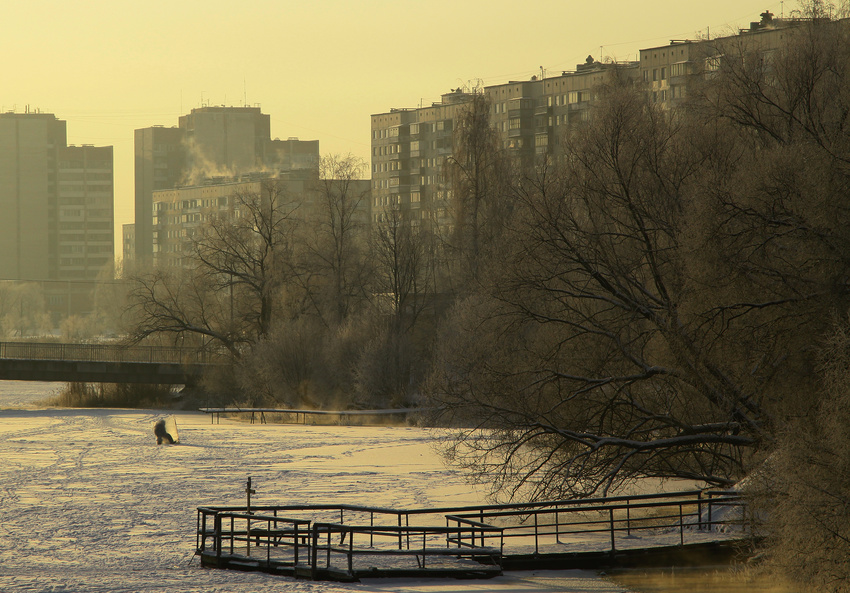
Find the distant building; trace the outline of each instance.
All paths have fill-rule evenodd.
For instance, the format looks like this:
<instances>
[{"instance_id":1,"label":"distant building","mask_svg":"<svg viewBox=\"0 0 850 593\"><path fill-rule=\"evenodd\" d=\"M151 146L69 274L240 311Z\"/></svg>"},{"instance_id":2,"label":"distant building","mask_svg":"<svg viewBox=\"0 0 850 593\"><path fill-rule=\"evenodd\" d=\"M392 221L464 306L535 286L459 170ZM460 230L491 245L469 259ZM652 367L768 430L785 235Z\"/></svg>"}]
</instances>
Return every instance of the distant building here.
<instances>
[{"instance_id":1,"label":"distant building","mask_svg":"<svg viewBox=\"0 0 850 593\"><path fill-rule=\"evenodd\" d=\"M57 184L57 151L66 146L66 122L58 119L53 114L39 113L2 113L0 117L0 210L4 214L0 218L0 279L49 280L56 272L56 216L58 203ZM51 220L55 228L52 238L50 232ZM54 247L51 259L51 241Z\"/></svg>"},{"instance_id":2,"label":"distant building","mask_svg":"<svg viewBox=\"0 0 850 593\"><path fill-rule=\"evenodd\" d=\"M319 219L322 215L321 195L314 170L301 170L277 176L261 173L250 174L236 178L207 180L204 184L157 191L153 192L152 226L154 230L153 263L159 267L183 267L195 264L192 255L192 241L199 228L214 216L234 217L239 195L261 195L264 190L264 184L272 183L280 186L287 199L298 204L292 215L294 219L308 223ZM369 227L370 215L369 180L353 180L348 188L353 196L365 196L359 205L354 217L356 227L366 232Z\"/></svg>"},{"instance_id":3,"label":"distant building","mask_svg":"<svg viewBox=\"0 0 850 593\"><path fill-rule=\"evenodd\" d=\"M709 76L720 68L727 52L741 55L751 52L759 53L763 59L787 44L794 29L808 19L777 19L768 11L764 11L759 22L751 22L749 28L740 30L738 34L711 39L693 40L671 40L669 44L640 50L640 79L644 84L650 101L666 109L670 109L681 102L687 95L689 82L694 75Z\"/></svg>"},{"instance_id":4,"label":"distant building","mask_svg":"<svg viewBox=\"0 0 850 593\"><path fill-rule=\"evenodd\" d=\"M448 188L442 170L444 159L453 153L455 121L467 106L473 95L458 89L443 95L440 102L421 108L395 109L371 116L371 156L373 215L376 221L381 218L383 208L396 204L415 220L427 218L442 226L448 224ZM588 119L595 87L608 81L615 74L637 77L637 63L615 64L599 63L588 57L587 63L578 65L575 72L564 72L559 75L485 87L483 91L490 103L492 125L501 135L505 148L524 162L531 162L535 156L556 151L563 141L570 126Z\"/></svg>"},{"instance_id":5,"label":"distant building","mask_svg":"<svg viewBox=\"0 0 850 593\"><path fill-rule=\"evenodd\" d=\"M0 113L0 219L0 280L41 281L50 311L59 314L84 314L90 312L92 305L91 295L96 277L114 258L114 212L113 147L67 146L66 122L51 113Z\"/></svg>"},{"instance_id":6,"label":"distant building","mask_svg":"<svg viewBox=\"0 0 850 593\"><path fill-rule=\"evenodd\" d=\"M135 130L134 144L135 162L135 244L133 256L141 262L150 262L152 255L153 233L151 225L152 193L156 190L174 187L180 183L184 176L186 161L184 141L185 131L175 127L169 128L155 126L147 128ZM129 254L125 251L124 256L126 260Z\"/></svg>"},{"instance_id":7,"label":"distant building","mask_svg":"<svg viewBox=\"0 0 850 593\"><path fill-rule=\"evenodd\" d=\"M178 127L166 128L159 126L135 130L136 182L135 205L135 258L141 262L152 262L154 249L153 208L153 192L160 190L203 185L210 179L223 179L263 171L274 173L308 168L317 169L319 161L319 141L302 141L295 138L272 140L270 136L270 116L262 113L259 107L220 107L204 106L180 117Z\"/></svg>"},{"instance_id":8,"label":"distant building","mask_svg":"<svg viewBox=\"0 0 850 593\"><path fill-rule=\"evenodd\" d=\"M56 235L58 258L55 267L55 278L62 280L95 280L105 267L112 264L114 257L114 217L113 150L112 146L96 147L84 145L63 147L57 151L57 186L58 204L57 215L58 231Z\"/></svg>"},{"instance_id":9,"label":"distant building","mask_svg":"<svg viewBox=\"0 0 850 593\"><path fill-rule=\"evenodd\" d=\"M133 261L135 258L135 226L134 222L129 224L122 224L123 258L128 261Z\"/></svg>"}]
</instances>

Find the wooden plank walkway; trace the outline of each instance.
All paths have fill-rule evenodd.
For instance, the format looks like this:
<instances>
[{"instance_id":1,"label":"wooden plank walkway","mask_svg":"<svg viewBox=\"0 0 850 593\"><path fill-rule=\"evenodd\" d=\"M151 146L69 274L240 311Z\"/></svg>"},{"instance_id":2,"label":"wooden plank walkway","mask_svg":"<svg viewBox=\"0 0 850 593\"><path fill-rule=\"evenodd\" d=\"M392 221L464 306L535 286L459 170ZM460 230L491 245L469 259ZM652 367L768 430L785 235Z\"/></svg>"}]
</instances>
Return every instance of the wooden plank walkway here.
<instances>
[{"instance_id":1,"label":"wooden plank walkway","mask_svg":"<svg viewBox=\"0 0 850 593\"><path fill-rule=\"evenodd\" d=\"M752 539L745 511L745 500L736 492L691 491L653 495L436 509L392 509L351 505L296 505L252 507L199 507L196 552L204 566L269 572L302 578L353 581L366 577L430 577L483 578L501 574L502 570L514 570L658 566L690 566L733 561Z\"/></svg>"}]
</instances>

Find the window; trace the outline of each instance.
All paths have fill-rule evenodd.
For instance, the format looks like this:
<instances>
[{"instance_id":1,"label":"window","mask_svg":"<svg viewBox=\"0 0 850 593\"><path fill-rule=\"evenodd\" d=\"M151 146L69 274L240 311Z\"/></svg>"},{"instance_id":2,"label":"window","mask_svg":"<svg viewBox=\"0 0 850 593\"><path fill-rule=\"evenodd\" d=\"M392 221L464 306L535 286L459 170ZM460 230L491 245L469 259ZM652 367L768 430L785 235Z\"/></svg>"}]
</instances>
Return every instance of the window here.
<instances>
[{"instance_id":1,"label":"window","mask_svg":"<svg viewBox=\"0 0 850 593\"><path fill-rule=\"evenodd\" d=\"M660 77L662 81L665 80L666 80L666 68L664 67L663 66L660 70Z\"/></svg>"},{"instance_id":2,"label":"window","mask_svg":"<svg viewBox=\"0 0 850 593\"><path fill-rule=\"evenodd\" d=\"M658 79L658 71L657 69L653 69L652 72L652 81L657 81Z\"/></svg>"},{"instance_id":3,"label":"window","mask_svg":"<svg viewBox=\"0 0 850 593\"><path fill-rule=\"evenodd\" d=\"M670 76L673 77L683 76L688 74L688 62L680 62L671 65Z\"/></svg>"},{"instance_id":4,"label":"window","mask_svg":"<svg viewBox=\"0 0 850 593\"><path fill-rule=\"evenodd\" d=\"M706 58L705 63L705 70L709 72L714 72L720 69L722 55L717 55Z\"/></svg>"}]
</instances>

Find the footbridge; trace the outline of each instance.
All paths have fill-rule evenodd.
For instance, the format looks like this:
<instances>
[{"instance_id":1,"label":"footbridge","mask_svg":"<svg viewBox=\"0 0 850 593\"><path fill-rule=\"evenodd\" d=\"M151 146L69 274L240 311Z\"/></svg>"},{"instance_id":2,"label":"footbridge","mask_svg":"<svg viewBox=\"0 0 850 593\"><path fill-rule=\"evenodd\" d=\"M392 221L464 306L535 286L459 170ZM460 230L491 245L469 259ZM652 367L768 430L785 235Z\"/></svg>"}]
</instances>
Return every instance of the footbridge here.
<instances>
[{"instance_id":1,"label":"footbridge","mask_svg":"<svg viewBox=\"0 0 850 593\"><path fill-rule=\"evenodd\" d=\"M198 507L196 553L205 567L265 572L316 580L356 581L376 577L425 577L483 578L500 575L503 570L593 569L623 567L715 565L735 561L749 547L754 537L745 499L735 491L690 491L590 499L426 509L395 509L333 503L301 505L251 505L251 494L256 494L249 477L246 506Z\"/></svg>"},{"instance_id":2,"label":"footbridge","mask_svg":"<svg viewBox=\"0 0 850 593\"><path fill-rule=\"evenodd\" d=\"M169 384L195 384L204 372L223 364L221 357L193 349L152 346L109 344L36 343L22 342L0 342L0 380Z\"/></svg>"}]
</instances>

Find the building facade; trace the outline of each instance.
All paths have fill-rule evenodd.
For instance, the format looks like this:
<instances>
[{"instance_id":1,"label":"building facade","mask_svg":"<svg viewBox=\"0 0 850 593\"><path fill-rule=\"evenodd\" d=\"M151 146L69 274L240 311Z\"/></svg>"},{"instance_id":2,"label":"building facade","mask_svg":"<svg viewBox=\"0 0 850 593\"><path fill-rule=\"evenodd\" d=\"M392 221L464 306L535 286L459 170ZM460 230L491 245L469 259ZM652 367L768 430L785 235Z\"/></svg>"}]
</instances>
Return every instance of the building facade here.
<instances>
[{"instance_id":1,"label":"building facade","mask_svg":"<svg viewBox=\"0 0 850 593\"><path fill-rule=\"evenodd\" d=\"M270 138L270 117L258 107L216 107L207 106L191 110L189 114L179 117L179 126L169 128L158 126L135 130L135 242L134 257L141 263L150 263L154 260L153 192L185 186L203 186L210 179L230 179L255 172L266 171L274 172L318 168L319 160L319 141L302 141L296 138L282 140Z\"/></svg>"},{"instance_id":2,"label":"building facade","mask_svg":"<svg viewBox=\"0 0 850 593\"><path fill-rule=\"evenodd\" d=\"M83 145L59 148L57 156L57 233L51 233L56 243L55 273L51 264L51 276L61 280L95 280L105 267L112 264L115 255L113 226L114 218L113 148Z\"/></svg>"},{"instance_id":3,"label":"building facade","mask_svg":"<svg viewBox=\"0 0 850 593\"><path fill-rule=\"evenodd\" d=\"M759 54L763 59L787 44L795 28L805 21L798 19L776 19L771 12L762 12L760 22L751 22L749 29L742 29L735 35L699 40L671 40L669 44L640 50L640 79L644 85L650 101L666 109L670 109L681 103L687 97L688 89L695 76L705 77L718 70L727 54L742 56L752 52Z\"/></svg>"},{"instance_id":4,"label":"building facade","mask_svg":"<svg viewBox=\"0 0 850 593\"><path fill-rule=\"evenodd\" d=\"M438 225L450 225L447 203L449 188L444 177L443 166L445 159L453 153L455 122L472 99L471 93L458 89L442 96L441 101L422 108L396 109L371 116L371 161L373 218L378 222L384 215L382 209L397 205L414 220L430 219ZM615 75L636 78L638 69L637 63L619 64L603 64L588 57L586 63L578 65L575 71L564 72L560 75L485 87L482 91L490 104L490 123L499 133L505 148L522 162L531 163L535 157L556 151L565 140L571 126L588 119L594 88L608 81Z\"/></svg>"},{"instance_id":5,"label":"building facade","mask_svg":"<svg viewBox=\"0 0 850 593\"><path fill-rule=\"evenodd\" d=\"M112 147L67 146L66 123L51 113L0 113L0 212L0 279L16 281L37 281L43 288L49 311L58 315L85 314L92 310L92 295L96 278L114 260L114 192Z\"/></svg>"},{"instance_id":6,"label":"building facade","mask_svg":"<svg viewBox=\"0 0 850 593\"><path fill-rule=\"evenodd\" d=\"M362 233L365 241L370 221L370 180L355 180L336 185L333 180L319 180L314 169L303 169L274 176L268 173L247 174L237 178L223 178L209 179L204 184L183 186L166 190L158 190L153 193L152 226L154 230L153 262L156 267L184 267L196 264L193 254L193 239L200 228L214 217L238 217L239 196L260 196L269 191L267 186L272 183L290 205L284 206L298 230L303 231L305 226L328 216L323 203L327 193L343 187L357 203L352 217L353 227Z\"/></svg>"},{"instance_id":7,"label":"building facade","mask_svg":"<svg viewBox=\"0 0 850 593\"><path fill-rule=\"evenodd\" d=\"M186 161L184 145L185 130L175 127L167 128L160 126L135 130L134 139L135 173L135 234L135 246L133 255L136 260L143 263L149 263L152 257L153 231L151 224L152 196L154 191L177 186L183 178ZM126 250L123 257L128 258Z\"/></svg>"}]
</instances>

